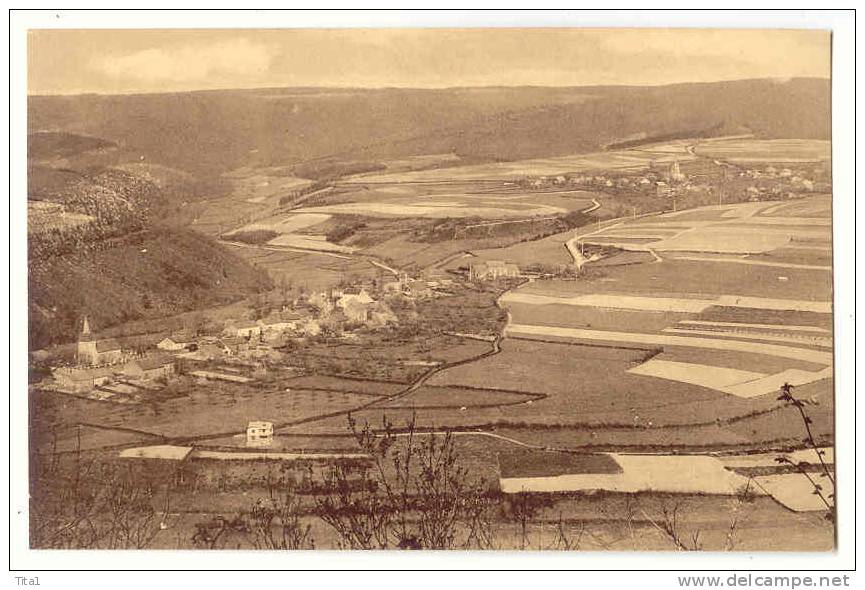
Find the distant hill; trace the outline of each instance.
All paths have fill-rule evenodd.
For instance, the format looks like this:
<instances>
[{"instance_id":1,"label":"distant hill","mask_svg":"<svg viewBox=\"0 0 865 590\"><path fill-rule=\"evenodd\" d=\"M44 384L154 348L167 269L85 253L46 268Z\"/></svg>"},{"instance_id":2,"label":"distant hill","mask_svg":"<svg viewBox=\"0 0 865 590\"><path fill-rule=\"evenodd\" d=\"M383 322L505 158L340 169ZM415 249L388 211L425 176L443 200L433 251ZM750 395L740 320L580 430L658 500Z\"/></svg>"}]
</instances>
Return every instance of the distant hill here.
<instances>
[{"instance_id":1,"label":"distant hill","mask_svg":"<svg viewBox=\"0 0 865 590\"><path fill-rule=\"evenodd\" d=\"M693 131L719 134L746 129L760 138L829 138L829 80L795 79L786 81L759 80L643 87L388 89L297 89L233 90L164 94L111 96L89 95L56 97L34 96L29 99L29 127L32 132L51 130L97 137L117 143L126 153L153 163L195 172L220 173L245 165L292 165L326 158L329 164L452 152L471 160L511 160L593 151L641 136L679 136Z\"/></svg>"},{"instance_id":2,"label":"distant hill","mask_svg":"<svg viewBox=\"0 0 865 590\"><path fill-rule=\"evenodd\" d=\"M28 173L28 264L30 339L31 349L74 339L82 316L87 315L98 329L139 318L154 318L229 302L272 287L268 275L225 249L213 239L182 227L175 214L176 202L195 197L201 183L186 172L140 164L113 166L97 165L98 157L82 165L81 157L115 145L97 138L66 133L41 133L31 137Z\"/></svg>"}]
</instances>

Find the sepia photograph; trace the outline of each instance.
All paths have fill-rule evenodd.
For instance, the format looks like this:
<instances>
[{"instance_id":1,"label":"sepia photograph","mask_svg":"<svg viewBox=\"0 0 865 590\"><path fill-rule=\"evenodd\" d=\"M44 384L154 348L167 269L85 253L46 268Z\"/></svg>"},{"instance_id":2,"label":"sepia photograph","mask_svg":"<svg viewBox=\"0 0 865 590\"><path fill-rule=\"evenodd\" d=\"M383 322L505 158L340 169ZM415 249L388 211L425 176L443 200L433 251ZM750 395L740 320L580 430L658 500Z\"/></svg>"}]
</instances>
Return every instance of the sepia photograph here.
<instances>
[{"instance_id":1,"label":"sepia photograph","mask_svg":"<svg viewBox=\"0 0 865 590\"><path fill-rule=\"evenodd\" d=\"M27 415L18 415L27 445L26 543L31 550L434 550L530 552L836 552L838 546L835 478L853 478L836 467L836 421L836 386L832 216L840 196L833 191L832 29L799 27L354 27L263 26L138 28L131 14L126 27L35 27L26 29L26 392Z\"/></svg>"}]
</instances>

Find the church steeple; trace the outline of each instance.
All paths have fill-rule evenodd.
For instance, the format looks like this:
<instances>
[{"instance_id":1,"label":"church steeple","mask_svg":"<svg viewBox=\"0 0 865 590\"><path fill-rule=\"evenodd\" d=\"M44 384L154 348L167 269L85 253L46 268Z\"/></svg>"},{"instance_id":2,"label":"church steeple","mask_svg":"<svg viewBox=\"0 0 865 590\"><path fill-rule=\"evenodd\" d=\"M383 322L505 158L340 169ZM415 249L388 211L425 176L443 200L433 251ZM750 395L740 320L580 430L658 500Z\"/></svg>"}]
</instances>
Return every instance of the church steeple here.
<instances>
[{"instance_id":1,"label":"church steeple","mask_svg":"<svg viewBox=\"0 0 865 590\"><path fill-rule=\"evenodd\" d=\"M79 338L79 341L89 341L93 340L93 338L87 316L84 316L83 322L82 331Z\"/></svg>"},{"instance_id":2,"label":"church steeple","mask_svg":"<svg viewBox=\"0 0 865 590\"><path fill-rule=\"evenodd\" d=\"M85 316L83 320L82 330L77 345L77 357L78 363L83 364L95 365L99 364L99 357L96 340L91 332L88 318Z\"/></svg>"}]
</instances>

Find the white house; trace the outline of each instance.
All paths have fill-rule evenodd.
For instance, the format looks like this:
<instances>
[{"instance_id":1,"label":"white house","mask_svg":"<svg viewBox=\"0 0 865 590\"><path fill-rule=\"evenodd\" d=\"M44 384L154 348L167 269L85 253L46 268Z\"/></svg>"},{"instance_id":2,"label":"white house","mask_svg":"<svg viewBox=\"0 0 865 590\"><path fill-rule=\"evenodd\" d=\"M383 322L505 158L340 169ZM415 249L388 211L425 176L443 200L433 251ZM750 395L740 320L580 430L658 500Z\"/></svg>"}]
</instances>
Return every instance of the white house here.
<instances>
[{"instance_id":1,"label":"white house","mask_svg":"<svg viewBox=\"0 0 865 590\"><path fill-rule=\"evenodd\" d=\"M273 441L273 423L265 421L250 421L247 426L247 446L262 447L271 445Z\"/></svg>"},{"instance_id":2,"label":"white house","mask_svg":"<svg viewBox=\"0 0 865 590\"><path fill-rule=\"evenodd\" d=\"M256 337L260 335L263 327L257 322L249 320L236 323L225 330L232 335L239 337L247 338Z\"/></svg>"}]
</instances>

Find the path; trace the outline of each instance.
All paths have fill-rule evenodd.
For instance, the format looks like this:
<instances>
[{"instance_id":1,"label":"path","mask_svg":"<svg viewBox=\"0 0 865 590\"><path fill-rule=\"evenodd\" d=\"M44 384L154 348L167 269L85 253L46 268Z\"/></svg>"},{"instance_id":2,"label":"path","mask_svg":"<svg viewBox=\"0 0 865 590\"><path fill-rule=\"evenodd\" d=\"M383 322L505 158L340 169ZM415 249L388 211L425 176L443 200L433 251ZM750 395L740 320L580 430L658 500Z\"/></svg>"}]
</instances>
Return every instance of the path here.
<instances>
[{"instance_id":1,"label":"path","mask_svg":"<svg viewBox=\"0 0 865 590\"><path fill-rule=\"evenodd\" d=\"M600 202L595 198L592 198L592 202L593 204L589 207L581 211L581 213L586 214L592 213L593 212L598 209L602 206Z\"/></svg>"}]
</instances>

